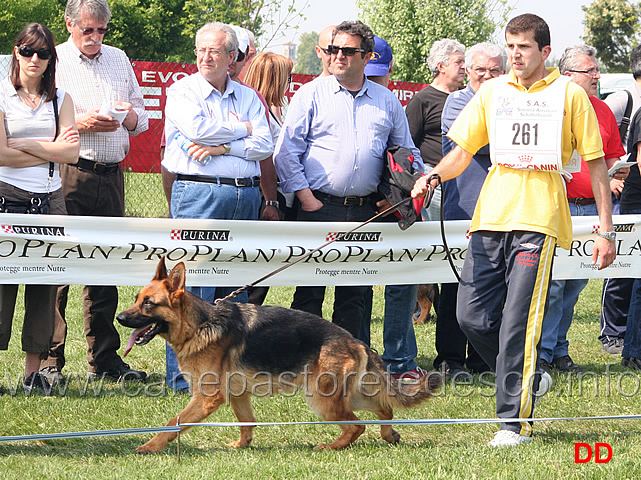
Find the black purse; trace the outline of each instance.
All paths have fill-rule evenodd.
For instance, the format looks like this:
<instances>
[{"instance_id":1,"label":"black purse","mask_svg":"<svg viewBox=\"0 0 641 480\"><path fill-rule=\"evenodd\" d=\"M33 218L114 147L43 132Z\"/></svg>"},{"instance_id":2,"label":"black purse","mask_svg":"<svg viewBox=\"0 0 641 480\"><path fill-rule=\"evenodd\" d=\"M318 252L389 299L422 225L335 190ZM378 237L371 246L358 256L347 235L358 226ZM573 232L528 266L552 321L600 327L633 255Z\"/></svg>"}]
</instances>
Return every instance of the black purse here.
<instances>
[{"instance_id":1,"label":"black purse","mask_svg":"<svg viewBox=\"0 0 641 480\"><path fill-rule=\"evenodd\" d=\"M0 213L10 213L33 214L50 214L50 193L44 193L42 194L33 194L29 200L23 201L18 201L6 199L5 197L0 197Z\"/></svg>"},{"instance_id":2,"label":"black purse","mask_svg":"<svg viewBox=\"0 0 641 480\"><path fill-rule=\"evenodd\" d=\"M50 214L50 194L49 190L53 179L54 167L54 163L49 161L49 171L47 187L47 192L40 194L32 194L30 199L21 201L7 199L0 195L0 213L40 214ZM59 133L59 119L57 97L57 92L52 101L54 109L55 127L55 132L54 141Z\"/></svg>"}]
</instances>

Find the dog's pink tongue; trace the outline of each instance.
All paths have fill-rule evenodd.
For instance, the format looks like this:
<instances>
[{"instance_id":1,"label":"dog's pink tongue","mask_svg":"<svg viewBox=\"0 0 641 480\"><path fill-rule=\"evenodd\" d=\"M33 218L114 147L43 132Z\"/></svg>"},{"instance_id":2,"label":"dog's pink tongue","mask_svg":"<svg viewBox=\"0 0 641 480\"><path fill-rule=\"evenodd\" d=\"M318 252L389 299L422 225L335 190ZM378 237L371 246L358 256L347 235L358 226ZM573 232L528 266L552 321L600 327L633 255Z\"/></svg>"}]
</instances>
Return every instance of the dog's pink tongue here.
<instances>
[{"instance_id":1,"label":"dog's pink tongue","mask_svg":"<svg viewBox=\"0 0 641 480\"><path fill-rule=\"evenodd\" d=\"M128 342L123 355L123 358L127 356L127 355L131 350L135 344L135 341L138 335L145 330L148 326L147 327L143 327L139 328L133 330L128 340Z\"/></svg>"}]
</instances>

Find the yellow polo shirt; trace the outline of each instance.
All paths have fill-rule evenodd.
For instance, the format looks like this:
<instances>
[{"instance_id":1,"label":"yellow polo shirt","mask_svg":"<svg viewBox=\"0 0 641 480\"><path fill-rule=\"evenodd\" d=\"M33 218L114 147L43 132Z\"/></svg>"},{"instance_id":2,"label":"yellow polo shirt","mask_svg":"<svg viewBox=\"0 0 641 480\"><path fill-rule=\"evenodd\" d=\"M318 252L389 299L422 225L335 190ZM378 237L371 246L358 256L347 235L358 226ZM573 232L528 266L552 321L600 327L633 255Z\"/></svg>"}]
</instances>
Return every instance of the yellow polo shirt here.
<instances>
[{"instance_id":1,"label":"yellow polo shirt","mask_svg":"<svg viewBox=\"0 0 641 480\"><path fill-rule=\"evenodd\" d=\"M559 246L569 250L572 238L572 226L563 177L555 172L520 170L494 165L490 170L480 193L471 224L471 231L483 230L504 232L515 231L532 231L555 237ZM494 88L515 88L522 92L540 92L561 76L557 68L548 70L548 75L527 89L519 85L513 72L508 73L508 86L494 80L486 81L458 117L448 132L448 136L466 151L474 153L489 142L490 121ZM587 162L604 156L597 118L586 92L579 86L572 82L567 85L562 126L562 162L566 165L575 149Z\"/></svg>"}]
</instances>

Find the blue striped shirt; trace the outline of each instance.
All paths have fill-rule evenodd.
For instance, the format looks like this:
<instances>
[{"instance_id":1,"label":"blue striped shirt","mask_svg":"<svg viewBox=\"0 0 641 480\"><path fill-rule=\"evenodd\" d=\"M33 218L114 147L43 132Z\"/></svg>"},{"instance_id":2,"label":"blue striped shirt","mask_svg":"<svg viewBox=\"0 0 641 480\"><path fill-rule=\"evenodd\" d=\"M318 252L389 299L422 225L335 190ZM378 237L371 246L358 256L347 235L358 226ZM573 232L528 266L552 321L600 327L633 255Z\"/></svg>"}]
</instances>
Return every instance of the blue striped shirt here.
<instances>
[{"instance_id":1,"label":"blue striped shirt","mask_svg":"<svg viewBox=\"0 0 641 480\"><path fill-rule=\"evenodd\" d=\"M333 75L305 84L294 96L288 110L275 151L274 161L282 190L286 192L295 192L306 188L337 196L366 196L376 191L383 171L383 153L388 146L398 145L413 149L415 169L423 170L423 163L418 149L414 146L410 133L407 119L400 102L389 89L368 80L355 97L341 85Z\"/></svg>"}]
</instances>

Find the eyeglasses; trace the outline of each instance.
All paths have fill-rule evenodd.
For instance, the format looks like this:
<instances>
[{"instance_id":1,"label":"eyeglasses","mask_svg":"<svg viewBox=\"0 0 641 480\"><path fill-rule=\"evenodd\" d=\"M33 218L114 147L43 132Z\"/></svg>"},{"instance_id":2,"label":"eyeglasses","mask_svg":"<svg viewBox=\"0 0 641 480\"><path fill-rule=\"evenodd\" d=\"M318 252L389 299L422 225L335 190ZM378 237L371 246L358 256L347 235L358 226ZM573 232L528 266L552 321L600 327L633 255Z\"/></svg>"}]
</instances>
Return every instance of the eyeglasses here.
<instances>
[{"instance_id":1,"label":"eyeglasses","mask_svg":"<svg viewBox=\"0 0 641 480\"><path fill-rule=\"evenodd\" d=\"M288 84L291 84L292 82L292 76L291 72L288 76Z\"/></svg>"},{"instance_id":2,"label":"eyeglasses","mask_svg":"<svg viewBox=\"0 0 641 480\"><path fill-rule=\"evenodd\" d=\"M330 55L330 51L329 48L324 48L319 46L319 47L324 54L326 55Z\"/></svg>"},{"instance_id":3,"label":"eyeglasses","mask_svg":"<svg viewBox=\"0 0 641 480\"><path fill-rule=\"evenodd\" d=\"M51 51L48 49L35 49L25 45L19 46L18 53L22 56L28 58L32 58L34 54L37 54L38 58L42 60L47 60L51 58Z\"/></svg>"},{"instance_id":4,"label":"eyeglasses","mask_svg":"<svg viewBox=\"0 0 641 480\"><path fill-rule=\"evenodd\" d=\"M594 77L600 74L600 69L598 68L592 68L588 70L568 70L569 72L576 73L581 73L586 74L592 77Z\"/></svg>"},{"instance_id":5,"label":"eyeglasses","mask_svg":"<svg viewBox=\"0 0 641 480\"><path fill-rule=\"evenodd\" d=\"M239 50L238 50L235 61L240 62L241 62L245 59L246 55L247 54L243 52Z\"/></svg>"},{"instance_id":6,"label":"eyeglasses","mask_svg":"<svg viewBox=\"0 0 641 480\"><path fill-rule=\"evenodd\" d=\"M108 33L110 29L106 28L99 28L93 29L95 28L89 28L83 29L79 27L78 27L82 34L86 36L90 36L96 32L100 35L104 35Z\"/></svg>"},{"instance_id":7,"label":"eyeglasses","mask_svg":"<svg viewBox=\"0 0 641 480\"><path fill-rule=\"evenodd\" d=\"M495 77L500 75L501 73L501 69L497 68L487 69L488 68L479 67L475 67L474 69L473 67L473 72L480 76L484 76L485 74L489 72L492 77Z\"/></svg>"},{"instance_id":8,"label":"eyeglasses","mask_svg":"<svg viewBox=\"0 0 641 480\"><path fill-rule=\"evenodd\" d=\"M195 50L194 48L194 53L198 56L205 56L206 54L212 57L215 57L220 55L223 53L219 50L215 49L196 48Z\"/></svg>"},{"instance_id":9,"label":"eyeglasses","mask_svg":"<svg viewBox=\"0 0 641 480\"><path fill-rule=\"evenodd\" d=\"M340 47L333 45L328 45L327 50L327 54L332 55L337 55L339 51L342 51L343 55L348 56L354 56L358 52L364 53L366 50L361 48L351 47Z\"/></svg>"}]
</instances>

